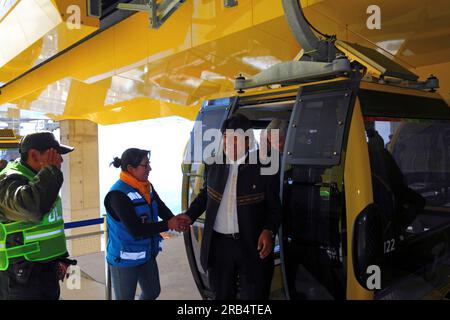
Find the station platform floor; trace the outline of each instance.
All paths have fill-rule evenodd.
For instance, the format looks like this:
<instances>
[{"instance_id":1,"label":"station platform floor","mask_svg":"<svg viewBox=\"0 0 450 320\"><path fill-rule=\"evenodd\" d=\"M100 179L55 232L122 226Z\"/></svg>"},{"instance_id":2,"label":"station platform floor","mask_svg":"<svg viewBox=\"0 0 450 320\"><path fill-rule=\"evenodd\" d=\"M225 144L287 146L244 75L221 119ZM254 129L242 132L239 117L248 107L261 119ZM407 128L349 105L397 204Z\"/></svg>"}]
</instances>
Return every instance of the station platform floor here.
<instances>
[{"instance_id":1,"label":"station platform floor","mask_svg":"<svg viewBox=\"0 0 450 320\"><path fill-rule=\"evenodd\" d=\"M167 235L170 237L164 240L163 245L163 251L158 255L157 260L159 269L161 288L161 293L157 300L200 300L201 298L192 276L189 266L184 245L184 240L182 234L175 233ZM105 300L105 277L104 252L100 252L72 258L77 260L82 273L80 289L68 289L66 283L60 283L61 291L61 299L66 300ZM136 299L138 299L140 292L140 288L138 287Z\"/></svg>"}]
</instances>

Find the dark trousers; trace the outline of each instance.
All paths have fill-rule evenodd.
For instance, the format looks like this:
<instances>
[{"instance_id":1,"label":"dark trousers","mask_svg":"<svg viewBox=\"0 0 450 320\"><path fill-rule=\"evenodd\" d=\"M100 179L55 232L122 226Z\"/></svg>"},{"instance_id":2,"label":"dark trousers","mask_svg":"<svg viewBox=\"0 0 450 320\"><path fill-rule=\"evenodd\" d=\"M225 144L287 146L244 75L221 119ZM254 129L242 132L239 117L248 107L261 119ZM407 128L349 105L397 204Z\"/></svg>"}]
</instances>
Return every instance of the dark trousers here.
<instances>
[{"instance_id":1,"label":"dark trousers","mask_svg":"<svg viewBox=\"0 0 450 320\"><path fill-rule=\"evenodd\" d=\"M127 267L109 265L111 273L112 284L114 291L116 300L135 300L137 285L139 282L142 292L140 296L140 300L154 300L159 296L161 289L160 285L159 272L156 260L154 257L142 265Z\"/></svg>"},{"instance_id":2,"label":"dark trousers","mask_svg":"<svg viewBox=\"0 0 450 320\"><path fill-rule=\"evenodd\" d=\"M8 269L4 271L0 271L0 300L58 300L60 295L59 281L57 278L57 272L56 264L52 262L43 263L24 261L11 263Z\"/></svg>"},{"instance_id":3,"label":"dark trousers","mask_svg":"<svg viewBox=\"0 0 450 320\"><path fill-rule=\"evenodd\" d=\"M273 274L274 267L272 254L268 257L264 259L250 257L244 252L241 240L239 239L226 238L214 232L212 239L209 257L209 266L208 270L210 283L216 300L229 300L236 299L239 289L239 298L243 300L265 300L269 298L270 290L270 285Z\"/></svg>"}]
</instances>

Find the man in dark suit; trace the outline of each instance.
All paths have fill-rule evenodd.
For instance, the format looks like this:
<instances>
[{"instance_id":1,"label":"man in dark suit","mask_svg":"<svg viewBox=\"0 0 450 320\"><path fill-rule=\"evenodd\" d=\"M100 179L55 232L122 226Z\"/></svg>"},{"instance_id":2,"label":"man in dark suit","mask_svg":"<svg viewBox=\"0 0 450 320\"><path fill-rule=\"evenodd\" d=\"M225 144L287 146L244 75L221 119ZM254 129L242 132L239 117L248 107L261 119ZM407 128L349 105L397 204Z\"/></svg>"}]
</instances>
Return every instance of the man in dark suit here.
<instances>
[{"instance_id":1,"label":"man in dark suit","mask_svg":"<svg viewBox=\"0 0 450 320\"><path fill-rule=\"evenodd\" d=\"M226 120L222 126L223 142L226 163L215 163L205 166L204 185L199 194L185 213L193 222L206 210L204 233L201 249L201 263L203 268L208 271L211 285L217 299L235 299L239 285L239 295L241 299L267 299L270 292L270 280L273 274L273 240L281 219L281 204L277 191L279 182L276 175L261 175L262 166L258 158L257 151L249 151L249 146L252 138L242 133L251 131L251 123L245 116L237 114Z\"/></svg>"}]
</instances>

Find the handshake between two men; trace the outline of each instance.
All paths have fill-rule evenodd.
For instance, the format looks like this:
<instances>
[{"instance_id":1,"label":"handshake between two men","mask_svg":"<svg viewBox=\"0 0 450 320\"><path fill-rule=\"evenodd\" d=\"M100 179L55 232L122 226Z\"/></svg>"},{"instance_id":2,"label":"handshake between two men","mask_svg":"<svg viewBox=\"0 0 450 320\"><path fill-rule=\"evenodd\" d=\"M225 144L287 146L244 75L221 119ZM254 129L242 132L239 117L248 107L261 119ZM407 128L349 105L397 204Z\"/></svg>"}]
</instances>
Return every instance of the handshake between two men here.
<instances>
[{"instance_id":1,"label":"handshake between two men","mask_svg":"<svg viewBox=\"0 0 450 320\"><path fill-rule=\"evenodd\" d=\"M168 229L170 230L174 230L178 232L187 232L189 229L189 227L192 222L189 216L185 214L179 214L175 216L168 220Z\"/></svg>"}]
</instances>

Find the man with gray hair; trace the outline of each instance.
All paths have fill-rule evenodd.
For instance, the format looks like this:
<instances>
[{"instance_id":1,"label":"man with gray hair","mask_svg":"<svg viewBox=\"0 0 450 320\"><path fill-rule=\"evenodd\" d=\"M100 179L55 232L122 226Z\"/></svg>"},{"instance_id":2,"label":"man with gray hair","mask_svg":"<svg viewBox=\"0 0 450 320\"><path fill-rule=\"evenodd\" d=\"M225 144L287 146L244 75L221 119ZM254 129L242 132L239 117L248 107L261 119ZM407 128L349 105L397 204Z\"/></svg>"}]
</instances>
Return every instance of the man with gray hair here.
<instances>
[{"instance_id":1,"label":"man with gray hair","mask_svg":"<svg viewBox=\"0 0 450 320\"><path fill-rule=\"evenodd\" d=\"M267 140L269 146L279 151L280 154L282 154L284 149L285 142L288 126L288 122L284 120L278 119L273 119L269 124L266 129ZM273 136L272 138L272 130L278 130L279 134L278 135L279 138L277 142Z\"/></svg>"},{"instance_id":2,"label":"man with gray hair","mask_svg":"<svg viewBox=\"0 0 450 320\"><path fill-rule=\"evenodd\" d=\"M0 162L0 171L2 171L5 167L6 169L6 167L8 163L9 162L4 159L1 159Z\"/></svg>"},{"instance_id":3,"label":"man with gray hair","mask_svg":"<svg viewBox=\"0 0 450 320\"><path fill-rule=\"evenodd\" d=\"M282 156L285 144L288 126L288 121L283 120L279 119L273 119L265 129L261 131L260 136L260 158L264 161L268 161L268 157L271 157L272 161L273 159L272 151L276 151L279 155L276 160L279 160L277 164L279 166Z\"/></svg>"}]
</instances>

